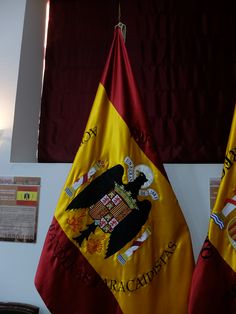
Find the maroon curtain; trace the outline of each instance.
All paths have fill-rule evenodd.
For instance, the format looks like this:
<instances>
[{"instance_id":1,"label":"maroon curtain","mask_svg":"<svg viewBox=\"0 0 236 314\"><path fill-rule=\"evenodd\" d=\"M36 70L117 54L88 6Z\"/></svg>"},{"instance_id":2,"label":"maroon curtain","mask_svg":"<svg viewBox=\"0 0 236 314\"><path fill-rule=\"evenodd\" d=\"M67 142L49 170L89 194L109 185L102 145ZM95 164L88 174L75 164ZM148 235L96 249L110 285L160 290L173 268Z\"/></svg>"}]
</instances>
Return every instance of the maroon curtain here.
<instances>
[{"instance_id":1,"label":"maroon curtain","mask_svg":"<svg viewBox=\"0 0 236 314\"><path fill-rule=\"evenodd\" d=\"M127 25L126 45L138 86L150 120L150 125L158 141L159 153L163 163L223 163L236 96L236 20L233 0L224 1L220 0L211 1L197 0L121 0L121 21ZM39 133L38 158L39 162L72 162L81 140L82 136L113 36L114 27L117 23L118 13L118 0L50 0L50 15L46 56L46 64L42 97Z\"/></svg>"}]
</instances>

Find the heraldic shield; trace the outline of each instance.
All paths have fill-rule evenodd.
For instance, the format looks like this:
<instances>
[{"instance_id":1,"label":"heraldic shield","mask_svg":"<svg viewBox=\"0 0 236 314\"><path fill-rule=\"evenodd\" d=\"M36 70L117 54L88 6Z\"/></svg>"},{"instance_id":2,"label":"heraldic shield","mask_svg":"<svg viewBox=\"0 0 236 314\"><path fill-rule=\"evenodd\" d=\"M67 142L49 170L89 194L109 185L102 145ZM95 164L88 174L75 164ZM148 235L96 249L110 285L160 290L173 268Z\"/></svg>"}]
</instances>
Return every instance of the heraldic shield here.
<instances>
[{"instance_id":1,"label":"heraldic shield","mask_svg":"<svg viewBox=\"0 0 236 314\"><path fill-rule=\"evenodd\" d=\"M138 176L133 181L123 185L122 178L124 171L123 166L119 164L106 171L94 180L70 202L66 210L76 210L84 208L88 208L88 214L93 219L93 223L89 224L86 229L80 231L80 235L79 235L73 239L81 246L84 240L87 240L90 234L98 227L105 233L110 233L109 243L107 248L105 258L107 258L114 254L135 237L147 220L151 207L151 202L147 200L138 201L137 196L140 189L147 179L144 173L140 172Z\"/></svg>"}]
</instances>

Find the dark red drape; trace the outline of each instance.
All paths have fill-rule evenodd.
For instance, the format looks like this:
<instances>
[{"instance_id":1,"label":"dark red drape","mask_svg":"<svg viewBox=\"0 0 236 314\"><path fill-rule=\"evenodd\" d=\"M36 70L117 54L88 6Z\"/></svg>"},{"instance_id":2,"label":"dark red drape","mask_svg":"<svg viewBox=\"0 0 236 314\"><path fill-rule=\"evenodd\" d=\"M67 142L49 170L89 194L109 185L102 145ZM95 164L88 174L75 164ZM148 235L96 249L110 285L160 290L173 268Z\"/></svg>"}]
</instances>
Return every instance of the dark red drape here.
<instances>
[{"instance_id":1,"label":"dark red drape","mask_svg":"<svg viewBox=\"0 0 236 314\"><path fill-rule=\"evenodd\" d=\"M121 0L121 21L127 25L126 45L142 99L145 105L152 129L157 139L159 152L163 163L214 163L223 162L236 96L236 25L234 1L175 0ZM114 27L117 23L118 11L118 0L51 0L46 61L39 132L38 158L39 162L72 162L80 142L112 40Z\"/></svg>"}]
</instances>

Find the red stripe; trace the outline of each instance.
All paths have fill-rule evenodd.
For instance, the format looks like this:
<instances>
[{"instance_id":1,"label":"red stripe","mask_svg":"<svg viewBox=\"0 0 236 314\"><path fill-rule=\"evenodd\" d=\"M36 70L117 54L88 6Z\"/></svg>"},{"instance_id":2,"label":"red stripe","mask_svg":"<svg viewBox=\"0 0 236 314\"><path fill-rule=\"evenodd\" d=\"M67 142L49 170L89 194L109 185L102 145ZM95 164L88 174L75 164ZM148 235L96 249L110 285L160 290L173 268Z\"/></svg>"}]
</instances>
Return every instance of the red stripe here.
<instances>
[{"instance_id":1,"label":"red stripe","mask_svg":"<svg viewBox=\"0 0 236 314\"><path fill-rule=\"evenodd\" d=\"M226 204L229 203L235 205L236 205L236 200L231 199L227 199L225 200Z\"/></svg>"},{"instance_id":2,"label":"red stripe","mask_svg":"<svg viewBox=\"0 0 236 314\"><path fill-rule=\"evenodd\" d=\"M234 223L233 224L229 226L229 231L236 226L236 222Z\"/></svg>"},{"instance_id":3,"label":"red stripe","mask_svg":"<svg viewBox=\"0 0 236 314\"><path fill-rule=\"evenodd\" d=\"M36 192L40 189L39 188L38 186L18 186L17 189L17 191L31 191Z\"/></svg>"},{"instance_id":4,"label":"red stripe","mask_svg":"<svg viewBox=\"0 0 236 314\"><path fill-rule=\"evenodd\" d=\"M134 138L139 146L160 170L166 177L166 173L157 152L157 138L150 133L150 123L147 119L146 108L142 105L141 100L134 77L122 35L118 26L115 30L115 34L114 38L101 80L101 82L105 88L108 96L114 106L129 127L131 134Z\"/></svg>"},{"instance_id":5,"label":"red stripe","mask_svg":"<svg viewBox=\"0 0 236 314\"><path fill-rule=\"evenodd\" d=\"M231 238L235 241L236 237L236 234L232 234L232 236L230 233Z\"/></svg>"},{"instance_id":6,"label":"red stripe","mask_svg":"<svg viewBox=\"0 0 236 314\"><path fill-rule=\"evenodd\" d=\"M86 183L88 180L88 174L86 173L83 177L83 183Z\"/></svg>"},{"instance_id":7,"label":"red stripe","mask_svg":"<svg viewBox=\"0 0 236 314\"><path fill-rule=\"evenodd\" d=\"M204 244L199 257L197 263L193 276L191 290L190 289L189 314L201 314L220 313L235 314L236 304L235 290L236 276L235 272L231 268L223 259L214 246L207 240Z\"/></svg>"},{"instance_id":8,"label":"red stripe","mask_svg":"<svg viewBox=\"0 0 236 314\"><path fill-rule=\"evenodd\" d=\"M143 243L144 242L138 241L134 241L132 244L132 246L141 246Z\"/></svg>"},{"instance_id":9,"label":"red stripe","mask_svg":"<svg viewBox=\"0 0 236 314\"><path fill-rule=\"evenodd\" d=\"M46 238L43 250L39 263L35 279L35 285L44 301L51 313L60 314L64 314L68 313L75 314L79 313L84 314L92 314L96 313L111 314L123 314L114 296L100 277L77 248L67 237L54 218Z\"/></svg>"},{"instance_id":10,"label":"red stripe","mask_svg":"<svg viewBox=\"0 0 236 314\"><path fill-rule=\"evenodd\" d=\"M16 203L16 205L25 206L23 205L30 206L35 206L33 207L37 206L37 201L31 201L17 200Z\"/></svg>"}]
</instances>

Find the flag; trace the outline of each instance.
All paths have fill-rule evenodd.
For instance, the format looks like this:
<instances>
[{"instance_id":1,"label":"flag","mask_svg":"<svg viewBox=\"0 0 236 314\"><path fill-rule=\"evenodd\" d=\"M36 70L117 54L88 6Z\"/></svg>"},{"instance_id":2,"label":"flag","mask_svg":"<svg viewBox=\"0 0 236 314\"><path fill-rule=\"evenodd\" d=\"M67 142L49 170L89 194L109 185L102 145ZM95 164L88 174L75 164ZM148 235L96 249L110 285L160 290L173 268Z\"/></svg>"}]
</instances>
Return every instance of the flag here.
<instances>
[{"instance_id":1,"label":"flag","mask_svg":"<svg viewBox=\"0 0 236 314\"><path fill-rule=\"evenodd\" d=\"M174 314L187 314L188 297L193 267L193 255L189 231L178 203L156 151L155 140L151 134L146 114L148 107L142 106L131 68L120 27L115 27L114 38L81 143L57 205L52 223L48 231L35 278L36 287L50 311L57 314L75 313L136 314L141 312L147 314L163 313Z\"/></svg>"},{"instance_id":2,"label":"flag","mask_svg":"<svg viewBox=\"0 0 236 314\"><path fill-rule=\"evenodd\" d=\"M189 314L215 314L220 313L235 314L236 312L236 220L236 111L235 109L227 146L220 184L216 199L210 218L208 236L204 243L195 268L192 281L189 304Z\"/></svg>"}]
</instances>

